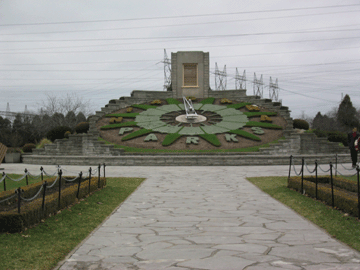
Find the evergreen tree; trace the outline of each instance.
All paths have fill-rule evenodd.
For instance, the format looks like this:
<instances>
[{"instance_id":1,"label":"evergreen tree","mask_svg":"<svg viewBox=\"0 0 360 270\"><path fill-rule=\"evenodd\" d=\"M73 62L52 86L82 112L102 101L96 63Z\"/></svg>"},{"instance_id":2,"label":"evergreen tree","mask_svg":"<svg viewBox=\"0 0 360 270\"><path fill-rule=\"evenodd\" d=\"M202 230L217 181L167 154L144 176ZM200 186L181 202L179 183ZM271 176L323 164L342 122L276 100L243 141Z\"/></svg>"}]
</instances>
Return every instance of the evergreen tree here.
<instances>
[{"instance_id":1,"label":"evergreen tree","mask_svg":"<svg viewBox=\"0 0 360 270\"><path fill-rule=\"evenodd\" d=\"M339 124L340 124L344 131L345 131L354 127L358 127L359 125L359 121L356 117L357 113L356 109L354 108L350 99L349 95L345 95L344 99L342 101L339 106L336 117Z\"/></svg>"}]
</instances>

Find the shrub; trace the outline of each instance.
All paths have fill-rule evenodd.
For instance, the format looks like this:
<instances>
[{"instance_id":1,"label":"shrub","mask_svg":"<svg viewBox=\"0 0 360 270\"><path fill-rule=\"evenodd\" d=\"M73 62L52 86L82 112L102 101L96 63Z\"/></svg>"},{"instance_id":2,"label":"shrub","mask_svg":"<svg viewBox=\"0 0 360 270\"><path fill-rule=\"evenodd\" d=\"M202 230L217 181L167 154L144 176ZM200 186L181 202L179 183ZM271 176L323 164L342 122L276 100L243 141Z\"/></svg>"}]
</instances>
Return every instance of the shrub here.
<instances>
[{"instance_id":1,"label":"shrub","mask_svg":"<svg viewBox=\"0 0 360 270\"><path fill-rule=\"evenodd\" d=\"M328 132L328 136L327 137L330 142L340 142L344 145L347 146L348 144L347 138L347 134L339 132Z\"/></svg>"},{"instance_id":2,"label":"shrub","mask_svg":"<svg viewBox=\"0 0 360 270\"><path fill-rule=\"evenodd\" d=\"M66 131L64 135L64 138L69 138L69 135L71 135L71 132L70 131Z\"/></svg>"},{"instance_id":3,"label":"shrub","mask_svg":"<svg viewBox=\"0 0 360 270\"><path fill-rule=\"evenodd\" d=\"M149 104L154 105L161 105L162 104L161 100L157 99L158 100L154 100Z\"/></svg>"},{"instance_id":4,"label":"shrub","mask_svg":"<svg viewBox=\"0 0 360 270\"><path fill-rule=\"evenodd\" d=\"M222 98L220 102L222 104L232 104L232 101L226 98Z\"/></svg>"},{"instance_id":5,"label":"shrub","mask_svg":"<svg viewBox=\"0 0 360 270\"><path fill-rule=\"evenodd\" d=\"M300 119L294 119L293 122L293 128L308 130L309 129L309 125L307 121Z\"/></svg>"},{"instance_id":6,"label":"shrub","mask_svg":"<svg viewBox=\"0 0 360 270\"><path fill-rule=\"evenodd\" d=\"M322 130L314 129L313 132L317 137L327 137L327 132Z\"/></svg>"},{"instance_id":7,"label":"shrub","mask_svg":"<svg viewBox=\"0 0 360 270\"><path fill-rule=\"evenodd\" d=\"M36 148L36 145L32 143L27 143L29 144L25 144L22 149L23 152L26 153L31 153L32 151L32 149Z\"/></svg>"},{"instance_id":8,"label":"shrub","mask_svg":"<svg viewBox=\"0 0 360 270\"><path fill-rule=\"evenodd\" d=\"M75 132L78 134L85 133L87 133L89 129L89 122L82 122L78 124L77 124L75 128Z\"/></svg>"},{"instance_id":9,"label":"shrub","mask_svg":"<svg viewBox=\"0 0 360 270\"><path fill-rule=\"evenodd\" d=\"M123 119L123 117L112 117L109 122L110 124L121 123Z\"/></svg>"},{"instance_id":10,"label":"shrub","mask_svg":"<svg viewBox=\"0 0 360 270\"><path fill-rule=\"evenodd\" d=\"M65 137L65 133L68 131L72 132L71 131L71 128L66 126L59 126L50 130L47 134L47 138L53 142L57 139L63 139Z\"/></svg>"},{"instance_id":11,"label":"shrub","mask_svg":"<svg viewBox=\"0 0 360 270\"><path fill-rule=\"evenodd\" d=\"M52 143L49 139L45 138L43 138L37 146L38 150L40 148L45 148L43 147L47 144L51 144Z\"/></svg>"},{"instance_id":12,"label":"shrub","mask_svg":"<svg viewBox=\"0 0 360 270\"><path fill-rule=\"evenodd\" d=\"M127 109L126 107L126 111L127 113L131 113L133 110L133 108L132 107L128 107Z\"/></svg>"},{"instance_id":13,"label":"shrub","mask_svg":"<svg viewBox=\"0 0 360 270\"><path fill-rule=\"evenodd\" d=\"M196 97L192 96L187 96L186 99L188 100L195 101L198 99Z\"/></svg>"}]
</instances>

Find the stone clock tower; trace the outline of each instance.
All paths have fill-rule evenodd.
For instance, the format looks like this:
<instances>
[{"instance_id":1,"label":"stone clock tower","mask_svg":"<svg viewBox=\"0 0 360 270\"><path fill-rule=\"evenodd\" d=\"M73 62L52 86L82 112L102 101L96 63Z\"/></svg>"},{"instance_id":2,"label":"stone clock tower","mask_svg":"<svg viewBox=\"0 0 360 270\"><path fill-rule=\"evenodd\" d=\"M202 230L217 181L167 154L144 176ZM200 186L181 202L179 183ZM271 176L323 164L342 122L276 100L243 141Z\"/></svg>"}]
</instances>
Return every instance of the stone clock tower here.
<instances>
[{"instance_id":1,"label":"stone clock tower","mask_svg":"<svg viewBox=\"0 0 360 270\"><path fill-rule=\"evenodd\" d=\"M193 96L197 98L207 98L209 89L209 52L193 51L181 51L179 52L171 54L171 74L172 88L173 98L181 98L184 96Z\"/></svg>"}]
</instances>

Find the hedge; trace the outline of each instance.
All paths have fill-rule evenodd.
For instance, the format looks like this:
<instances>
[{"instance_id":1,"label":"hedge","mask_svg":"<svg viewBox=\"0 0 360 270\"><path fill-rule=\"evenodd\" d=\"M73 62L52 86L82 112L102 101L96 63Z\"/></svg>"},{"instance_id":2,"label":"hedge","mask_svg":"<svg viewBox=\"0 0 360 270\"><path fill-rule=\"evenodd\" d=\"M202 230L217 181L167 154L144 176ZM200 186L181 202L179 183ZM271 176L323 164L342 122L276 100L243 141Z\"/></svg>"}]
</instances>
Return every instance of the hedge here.
<instances>
[{"instance_id":1,"label":"hedge","mask_svg":"<svg viewBox=\"0 0 360 270\"><path fill-rule=\"evenodd\" d=\"M168 146L172 144L181 137L183 136L183 135L176 133L171 133L167 134L162 143L162 146Z\"/></svg>"},{"instance_id":2,"label":"hedge","mask_svg":"<svg viewBox=\"0 0 360 270\"><path fill-rule=\"evenodd\" d=\"M350 214L356 217L358 216L358 208L357 193L338 187L341 186L352 189L353 184L350 184L346 179L336 178L333 178L334 190L334 206L345 212ZM321 179L323 177L318 177L319 182L318 183L318 199L325 202L325 203L332 206L331 186L325 186L322 182L326 181L327 183L329 180L329 178ZM315 178L311 179L307 178L303 180L303 189L308 196L315 198L316 196L316 184L313 182ZM291 177L288 181L288 187L296 190L301 192L301 177Z\"/></svg>"},{"instance_id":3,"label":"hedge","mask_svg":"<svg viewBox=\"0 0 360 270\"><path fill-rule=\"evenodd\" d=\"M128 121L128 122L113 124L103 126L99 129L104 130L113 129L117 128L124 127L136 126L137 124L137 122L132 121Z\"/></svg>"},{"instance_id":4,"label":"hedge","mask_svg":"<svg viewBox=\"0 0 360 270\"><path fill-rule=\"evenodd\" d=\"M293 128L308 130L309 128L309 123L307 121L300 119L294 119L293 122Z\"/></svg>"},{"instance_id":5,"label":"hedge","mask_svg":"<svg viewBox=\"0 0 360 270\"><path fill-rule=\"evenodd\" d=\"M142 136L146 134L148 134L152 132L152 130L146 129L141 129L139 130L138 130L127 135L120 140L124 141L129 140L134 138Z\"/></svg>"},{"instance_id":6,"label":"hedge","mask_svg":"<svg viewBox=\"0 0 360 270\"><path fill-rule=\"evenodd\" d=\"M218 147L222 145L221 144L220 142L215 134L199 134L199 136L207 141L211 144Z\"/></svg>"},{"instance_id":7,"label":"hedge","mask_svg":"<svg viewBox=\"0 0 360 270\"><path fill-rule=\"evenodd\" d=\"M16 208L12 210L0 213L0 232L8 232L13 233L22 231L26 228L41 222L41 220L77 202L78 201L77 194L78 189L77 180L75 184L65 188L61 192L60 209L58 206L58 192L55 192L46 196L45 201L45 207L43 212L42 207L42 197L41 195L33 201L25 204L21 206L21 214L17 213L18 209ZM88 180L82 182L80 186L79 199L86 197L89 193L89 185ZM92 177L91 180L90 192L95 192L98 188L98 177ZM106 179L102 177L100 180L100 188L106 187ZM21 197L25 197L24 192Z\"/></svg>"}]
</instances>

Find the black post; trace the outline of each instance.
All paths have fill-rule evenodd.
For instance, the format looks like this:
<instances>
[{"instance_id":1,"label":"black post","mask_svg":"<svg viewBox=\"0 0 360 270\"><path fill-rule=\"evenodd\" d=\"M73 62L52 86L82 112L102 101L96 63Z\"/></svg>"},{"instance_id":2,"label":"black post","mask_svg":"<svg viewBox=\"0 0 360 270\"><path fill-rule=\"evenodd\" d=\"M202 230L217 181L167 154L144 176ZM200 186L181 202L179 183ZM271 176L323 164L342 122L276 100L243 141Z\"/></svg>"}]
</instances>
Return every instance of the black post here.
<instances>
[{"instance_id":1,"label":"black post","mask_svg":"<svg viewBox=\"0 0 360 270\"><path fill-rule=\"evenodd\" d=\"M317 169L318 165L317 159L315 162L315 170L316 176L315 180L316 184L316 201L318 198L318 173Z\"/></svg>"},{"instance_id":2,"label":"black post","mask_svg":"<svg viewBox=\"0 0 360 270\"><path fill-rule=\"evenodd\" d=\"M358 201L358 219L360 219L360 185L359 176L359 172L360 170L358 164L356 168L357 170L357 185Z\"/></svg>"},{"instance_id":3,"label":"black post","mask_svg":"<svg viewBox=\"0 0 360 270\"><path fill-rule=\"evenodd\" d=\"M26 168L25 167L26 180L26 185L28 185L28 177L27 172L28 172Z\"/></svg>"},{"instance_id":4,"label":"black post","mask_svg":"<svg viewBox=\"0 0 360 270\"><path fill-rule=\"evenodd\" d=\"M293 156L291 155L290 154L290 159L289 170L288 179L290 179L291 170L292 160Z\"/></svg>"},{"instance_id":5,"label":"black post","mask_svg":"<svg viewBox=\"0 0 360 270\"><path fill-rule=\"evenodd\" d=\"M304 169L304 158L302 158L301 174L301 192L303 195L303 183Z\"/></svg>"},{"instance_id":6,"label":"black post","mask_svg":"<svg viewBox=\"0 0 360 270\"><path fill-rule=\"evenodd\" d=\"M45 181L43 185L44 190L43 193L42 209L44 212L45 202L46 191L47 185L47 181Z\"/></svg>"},{"instance_id":7,"label":"black post","mask_svg":"<svg viewBox=\"0 0 360 270\"><path fill-rule=\"evenodd\" d=\"M40 168L41 172L41 180L43 183L43 167Z\"/></svg>"},{"instance_id":8,"label":"black post","mask_svg":"<svg viewBox=\"0 0 360 270\"><path fill-rule=\"evenodd\" d=\"M338 156L339 155L335 154L335 176L337 176L337 170Z\"/></svg>"},{"instance_id":9,"label":"black post","mask_svg":"<svg viewBox=\"0 0 360 270\"><path fill-rule=\"evenodd\" d=\"M100 188L100 181L101 175L100 174L101 166L99 163L98 168L98 188Z\"/></svg>"},{"instance_id":10,"label":"black post","mask_svg":"<svg viewBox=\"0 0 360 270\"><path fill-rule=\"evenodd\" d=\"M89 171L89 193L90 195L90 191L91 179L91 174L92 170L90 166Z\"/></svg>"},{"instance_id":11,"label":"black post","mask_svg":"<svg viewBox=\"0 0 360 270\"><path fill-rule=\"evenodd\" d=\"M330 163L330 175L331 185L332 201L332 207L334 207L334 197L333 182L333 177L332 168L333 166L331 162Z\"/></svg>"},{"instance_id":12,"label":"black post","mask_svg":"<svg viewBox=\"0 0 360 270\"><path fill-rule=\"evenodd\" d=\"M62 170L60 169L58 173L59 179L59 191L58 202L58 206L60 210L61 198L61 186L62 176L61 178L62 174Z\"/></svg>"},{"instance_id":13,"label":"black post","mask_svg":"<svg viewBox=\"0 0 360 270\"><path fill-rule=\"evenodd\" d=\"M80 187L82 178L82 170L79 174L78 189L77 194L77 198L79 198Z\"/></svg>"},{"instance_id":14,"label":"black post","mask_svg":"<svg viewBox=\"0 0 360 270\"><path fill-rule=\"evenodd\" d=\"M18 194L18 212L20 215L21 201L21 193L20 195L21 191L21 188L20 187L16 190Z\"/></svg>"},{"instance_id":15,"label":"black post","mask_svg":"<svg viewBox=\"0 0 360 270\"><path fill-rule=\"evenodd\" d=\"M106 166L104 162L103 166L104 170L104 178L106 178L105 173L105 168Z\"/></svg>"},{"instance_id":16,"label":"black post","mask_svg":"<svg viewBox=\"0 0 360 270\"><path fill-rule=\"evenodd\" d=\"M5 172L2 173L4 174L2 174L4 178L3 182L4 180L4 191L6 191L6 181Z\"/></svg>"}]
</instances>

